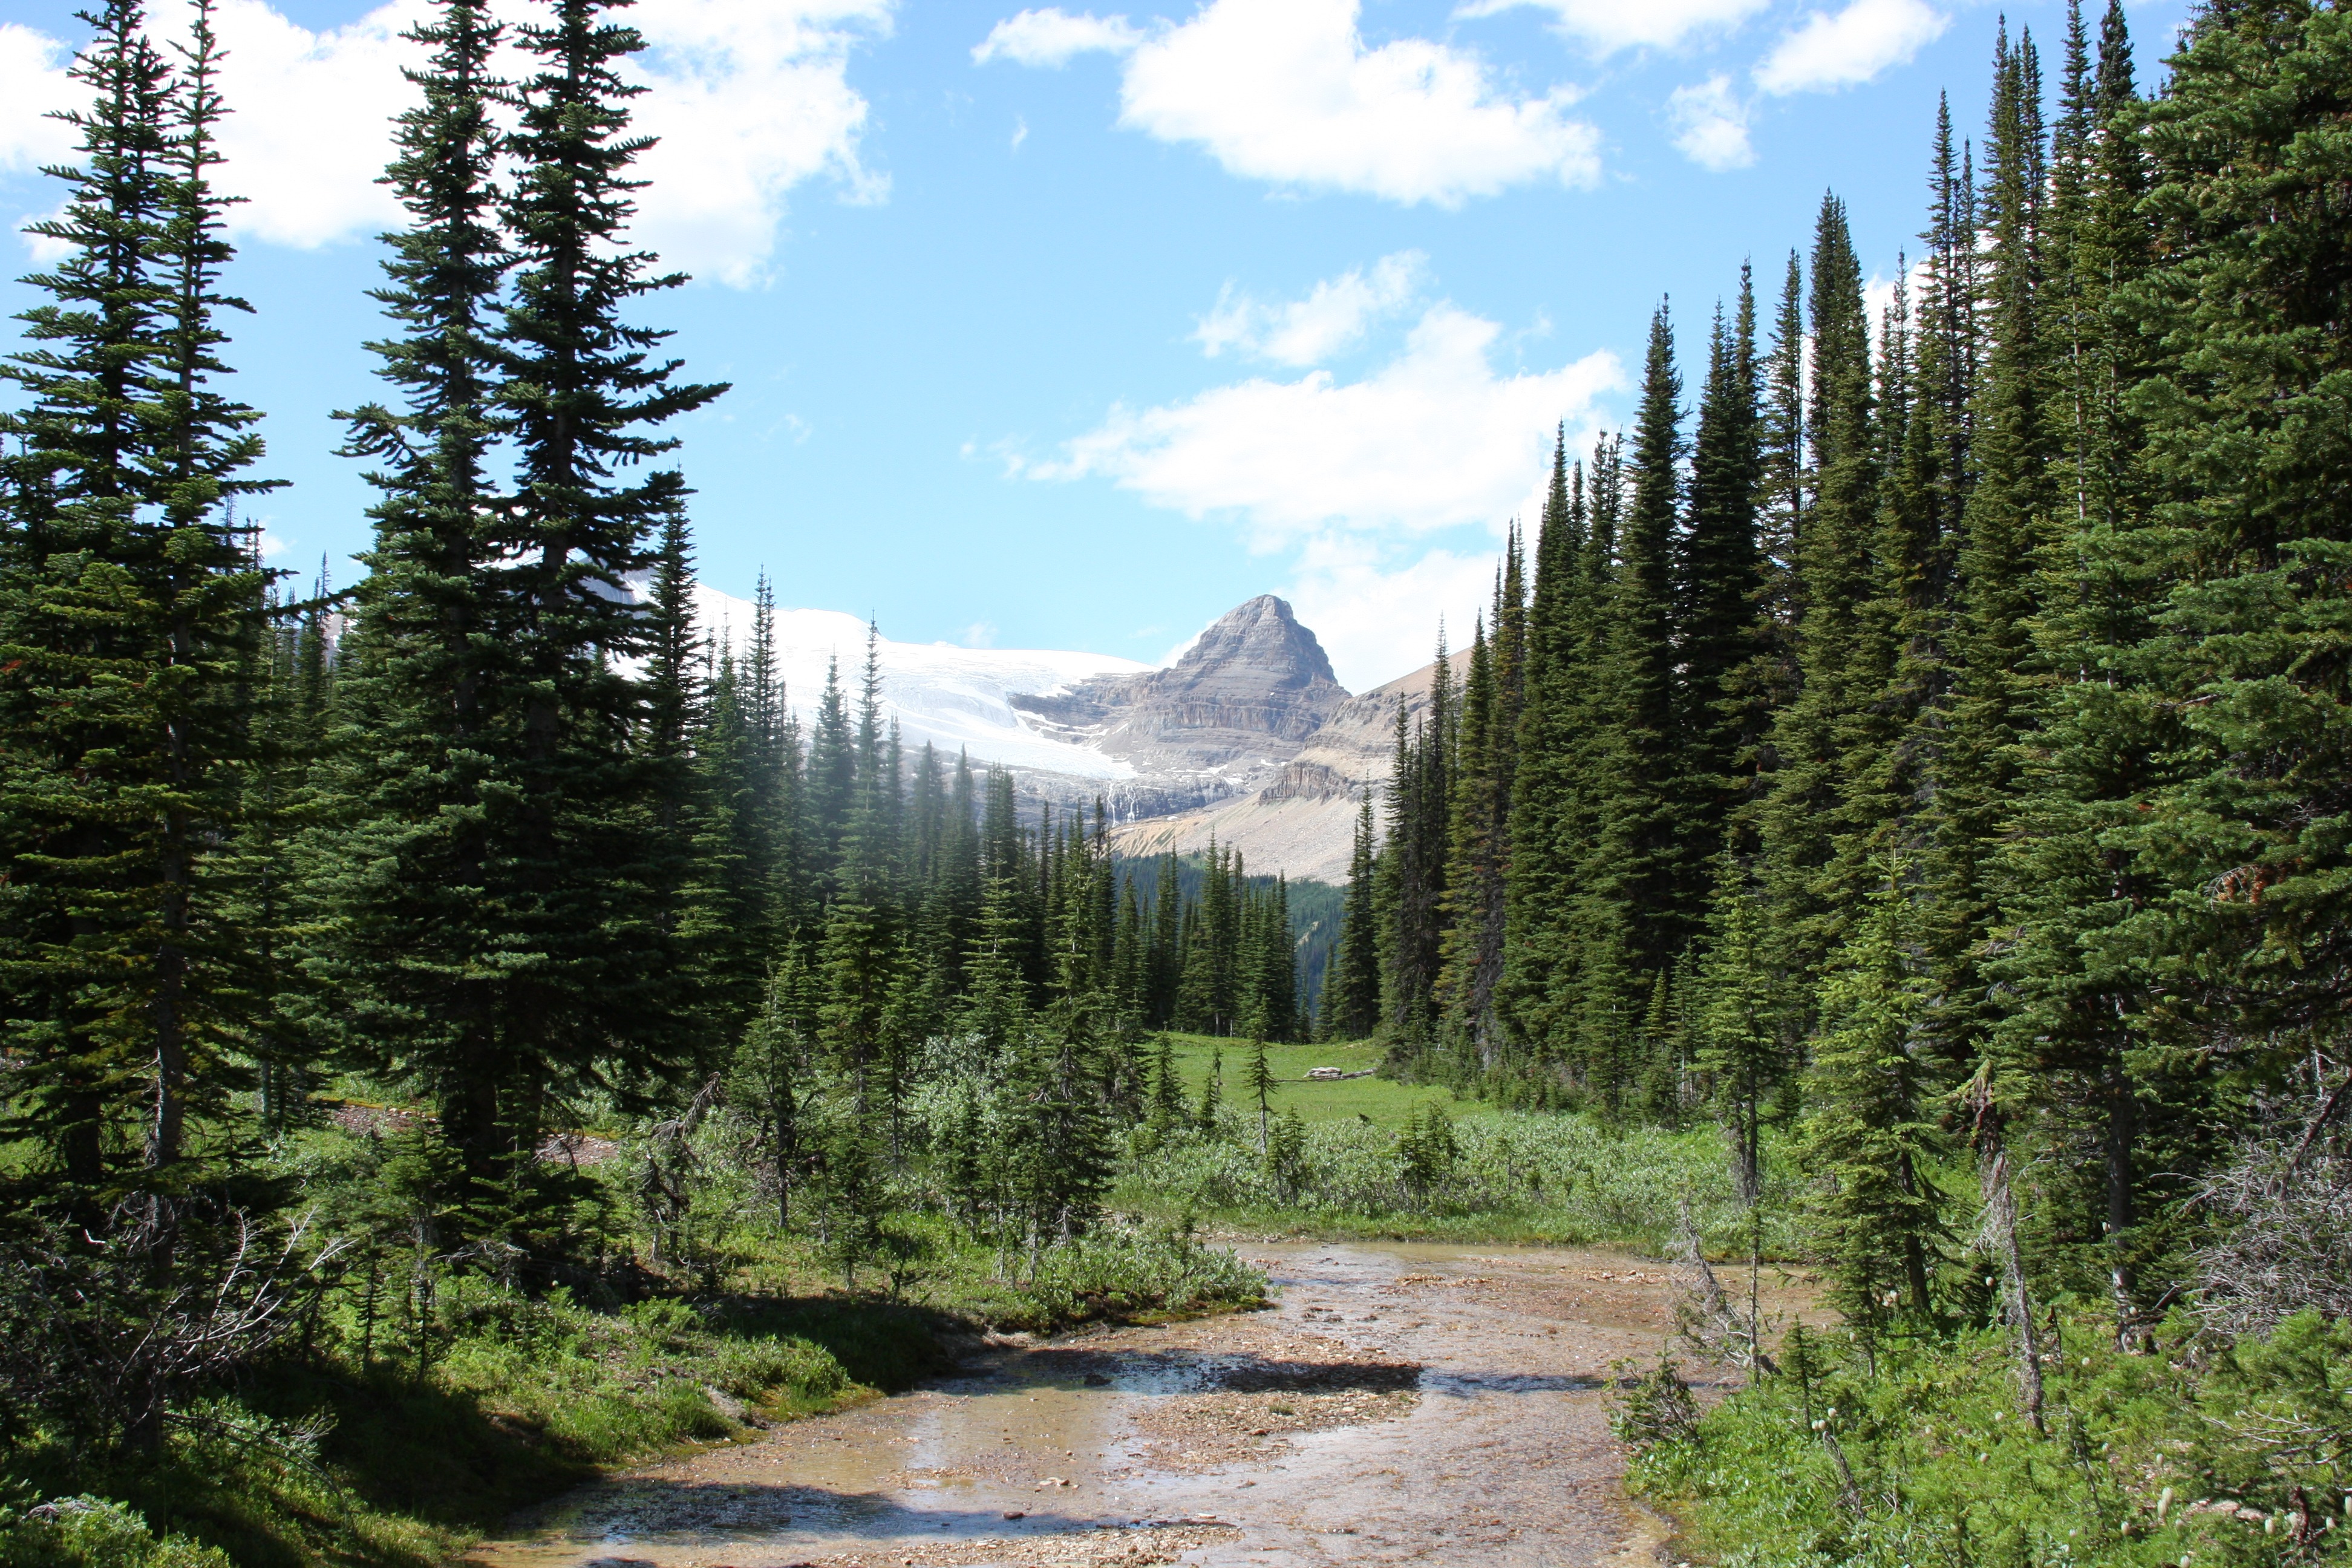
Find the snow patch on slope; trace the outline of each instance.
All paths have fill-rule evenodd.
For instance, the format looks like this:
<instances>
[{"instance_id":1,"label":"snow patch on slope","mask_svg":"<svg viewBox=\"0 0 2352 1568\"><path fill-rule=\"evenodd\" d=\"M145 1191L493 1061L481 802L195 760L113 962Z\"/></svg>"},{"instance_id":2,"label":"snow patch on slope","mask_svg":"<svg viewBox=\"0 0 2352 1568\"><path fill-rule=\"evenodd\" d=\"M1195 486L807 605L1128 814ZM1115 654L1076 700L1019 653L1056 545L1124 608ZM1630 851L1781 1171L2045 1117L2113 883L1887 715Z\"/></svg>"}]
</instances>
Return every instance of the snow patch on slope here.
<instances>
[{"instance_id":1,"label":"snow patch on slope","mask_svg":"<svg viewBox=\"0 0 2352 1568\"><path fill-rule=\"evenodd\" d=\"M979 648L883 640L877 643L883 716L899 722L902 742L910 753L929 741L948 757L965 748L975 761L1108 781L1135 777L1135 767L1076 742L1045 734L1009 701L1011 695L1052 695L1094 675L1138 673L1153 667L1114 656L1066 651ZM813 722L830 662L837 658L845 697L854 704L866 653L867 625L854 615L826 610L779 608L773 615L774 639L788 700L804 727ZM698 584L695 590L697 621L707 633L720 634L740 653L756 615L752 604Z\"/></svg>"}]
</instances>

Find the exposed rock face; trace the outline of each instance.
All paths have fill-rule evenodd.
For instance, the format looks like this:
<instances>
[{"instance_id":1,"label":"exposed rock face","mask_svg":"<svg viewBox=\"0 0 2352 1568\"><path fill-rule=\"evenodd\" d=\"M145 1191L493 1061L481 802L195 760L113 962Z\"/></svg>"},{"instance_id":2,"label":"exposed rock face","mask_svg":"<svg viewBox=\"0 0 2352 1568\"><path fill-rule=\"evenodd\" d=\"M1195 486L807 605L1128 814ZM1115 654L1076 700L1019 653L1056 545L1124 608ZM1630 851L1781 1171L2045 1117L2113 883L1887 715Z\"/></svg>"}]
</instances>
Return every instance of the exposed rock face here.
<instances>
[{"instance_id":1,"label":"exposed rock face","mask_svg":"<svg viewBox=\"0 0 2352 1568\"><path fill-rule=\"evenodd\" d=\"M1409 725L1427 710L1435 668L1433 664L1340 703L1265 785L1252 793L1184 811L1122 823L1110 834L1114 852L1129 856L1198 852L1213 841L1240 850L1249 870L1341 883L1347 878L1359 804L1367 791L1377 793L1392 773L1398 715L1402 710ZM1467 671L1466 649L1449 659L1456 684Z\"/></svg>"},{"instance_id":2,"label":"exposed rock face","mask_svg":"<svg viewBox=\"0 0 2352 1568\"><path fill-rule=\"evenodd\" d=\"M1264 595L1235 608L1212 626L1173 666L1138 674L1096 677L1057 694L1010 698L1040 731L1129 764L1136 774L1108 790L1118 817L1165 816L1263 787L1349 700L1315 635L1298 623L1285 600ZM1040 778L1041 793L1056 793Z\"/></svg>"}]
</instances>

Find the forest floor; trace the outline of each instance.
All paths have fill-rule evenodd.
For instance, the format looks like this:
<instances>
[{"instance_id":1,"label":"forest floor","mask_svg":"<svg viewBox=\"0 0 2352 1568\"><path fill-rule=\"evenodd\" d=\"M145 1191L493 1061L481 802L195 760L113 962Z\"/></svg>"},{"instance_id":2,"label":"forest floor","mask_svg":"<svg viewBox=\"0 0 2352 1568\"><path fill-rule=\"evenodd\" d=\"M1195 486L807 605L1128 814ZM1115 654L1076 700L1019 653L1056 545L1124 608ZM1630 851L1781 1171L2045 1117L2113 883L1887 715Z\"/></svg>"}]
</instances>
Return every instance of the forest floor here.
<instances>
[{"instance_id":1,"label":"forest floor","mask_svg":"<svg viewBox=\"0 0 2352 1568\"><path fill-rule=\"evenodd\" d=\"M1097 1328L1054 1340L1001 1339L950 1376L907 1394L629 1471L568 1494L511 1539L479 1548L465 1561L488 1568L848 1568L1202 1563L1647 1564L1659 1560L1667 1528L1623 1495L1622 1454L1607 1429L1608 1390L1619 1362L1650 1362L1670 1333L1676 1287L1666 1266L1613 1252L1361 1241L1354 1244L1243 1243L1279 1287L1271 1309L1151 1327Z\"/></svg>"}]
</instances>

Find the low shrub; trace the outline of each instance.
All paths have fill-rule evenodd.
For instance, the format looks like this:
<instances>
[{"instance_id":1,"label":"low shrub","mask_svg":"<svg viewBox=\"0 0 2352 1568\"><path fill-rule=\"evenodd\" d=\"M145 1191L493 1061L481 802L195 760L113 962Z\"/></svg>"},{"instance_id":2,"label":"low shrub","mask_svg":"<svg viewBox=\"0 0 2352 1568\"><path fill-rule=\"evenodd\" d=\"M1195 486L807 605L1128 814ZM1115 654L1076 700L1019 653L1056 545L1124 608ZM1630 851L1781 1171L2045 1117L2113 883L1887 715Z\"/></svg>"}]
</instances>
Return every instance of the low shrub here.
<instances>
[{"instance_id":1,"label":"low shrub","mask_svg":"<svg viewBox=\"0 0 2352 1568\"><path fill-rule=\"evenodd\" d=\"M1993 1563L2044 1568L2095 1563L2125 1568L2210 1568L2346 1561L2352 1553L2344 1511L2352 1473L2352 1324L2305 1313L2264 1337L2228 1344L2183 1316L2168 1324L2153 1354L2119 1354L2105 1321L2067 1324L2045 1359L2045 1430L2039 1434L2019 1415L2011 1337L1998 1329L1863 1344L1848 1336L1810 1336L1812 1349L1716 1406L1685 1431L1664 1421L1631 1426L1633 1487L1678 1514L1692 1551L1732 1568L1977 1568Z\"/></svg>"},{"instance_id":2,"label":"low shrub","mask_svg":"<svg viewBox=\"0 0 2352 1568\"><path fill-rule=\"evenodd\" d=\"M0 1563L9 1568L233 1568L232 1561L224 1552L171 1534L158 1539L140 1514L120 1503L86 1495L52 1500L14 1517L0 1512Z\"/></svg>"},{"instance_id":3,"label":"low shrub","mask_svg":"<svg viewBox=\"0 0 2352 1568\"><path fill-rule=\"evenodd\" d=\"M1433 1105L1394 1131L1362 1121L1309 1123L1295 1129L1280 1149L1259 1153L1254 1128L1231 1118L1213 1136L1183 1131L1131 1152L1112 1202L1126 1210L1164 1217L1189 1213L1237 1226L1290 1233L1530 1239L1573 1245L1614 1244L1663 1252L1673 1242L1678 1207L1686 1197L1709 1252L1743 1255L1749 1246L1749 1213L1738 1200L1719 1131L1674 1133L1650 1127L1612 1128L1589 1116L1507 1112L1454 1122ZM1794 1257L1800 1245L1791 1178L1775 1162L1768 1164L1763 1242L1767 1256Z\"/></svg>"}]
</instances>

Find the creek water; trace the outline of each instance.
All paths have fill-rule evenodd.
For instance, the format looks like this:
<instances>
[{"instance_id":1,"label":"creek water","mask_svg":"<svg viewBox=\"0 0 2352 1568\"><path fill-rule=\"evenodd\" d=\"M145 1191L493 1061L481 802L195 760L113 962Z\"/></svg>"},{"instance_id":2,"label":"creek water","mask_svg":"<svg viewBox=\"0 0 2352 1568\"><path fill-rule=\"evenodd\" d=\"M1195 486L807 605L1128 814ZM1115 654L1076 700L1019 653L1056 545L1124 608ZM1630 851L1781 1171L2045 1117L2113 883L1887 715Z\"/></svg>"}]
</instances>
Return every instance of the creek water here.
<instances>
[{"instance_id":1,"label":"creek water","mask_svg":"<svg viewBox=\"0 0 2352 1568\"><path fill-rule=\"evenodd\" d=\"M1612 1363L1653 1358L1670 1330L1674 1285L1661 1264L1594 1251L1380 1244L1241 1244L1278 1286L1277 1305L1262 1312L992 1347L937 1384L683 1457L586 1487L466 1561L488 1568L882 1568L886 1565L1427 1563L1454 1565L1652 1563L1664 1528L1622 1494L1622 1456L1606 1431Z\"/></svg>"}]
</instances>

